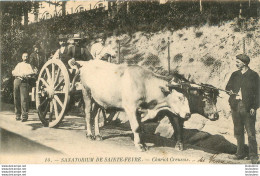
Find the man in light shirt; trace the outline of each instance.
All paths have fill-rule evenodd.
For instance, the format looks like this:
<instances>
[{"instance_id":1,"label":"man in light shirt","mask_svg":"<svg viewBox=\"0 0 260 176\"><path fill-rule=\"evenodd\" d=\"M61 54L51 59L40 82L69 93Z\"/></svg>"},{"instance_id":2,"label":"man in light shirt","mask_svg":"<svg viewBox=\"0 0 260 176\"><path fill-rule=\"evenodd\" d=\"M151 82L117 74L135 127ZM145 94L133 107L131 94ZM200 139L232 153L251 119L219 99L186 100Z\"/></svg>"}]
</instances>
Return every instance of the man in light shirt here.
<instances>
[{"instance_id":1,"label":"man in light shirt","mask_svg":"<svg viewBox=\"0 0 260 176\"><path fill-rule=\"evenodd\" d=\"M104 40L102 38L98 38L95 43L91 46L91 53L94 59L108 61L106 62L111 62L111 57L115 55L116 54L115 51L113 51L111 47L106 47L104 43Z\"/></svg>"},{"instance_id":2,"label":"man in light shirt","mask_svg":"<svg viewBox=\"0 0 260 176\"><path fill-rule=\"evenodd\" d=\"M236 64L238 71L233 72L226 86L226 90L230 92L230 96L229 101L231 107L232 117L234 125L234 134L237 140L237 151L236 155L230 158L237 160L243 159L247 157L244 149L245 141L244 132L244 128L246 129L248 136L249 152L249 156L252 164L257 164L258 162L257 146L255 125L256 119L256 111L259 107L260 83L258 74L249 68L248 65L250 63L250 59L246 54L241 54L236 56Z\"/></svg>"},{"instance_id":3,"label":"man in light shirt","mask_svg":"<svg viewBox=\"0 0 260 176\"><path fill-rule=\"evenodd\" d=\"M33 66L32 65L28 63L28 53L23 53L22 56L22 62L18 63L15 68L12 72L12 75L15 77L14 82L14 100L15 108L16 120L21 120L21 116L22 118L22 122L23 122L27 121L28 117L28 113L29 93L29 80L33 75L37 74L37 68L33 68Z\"/></svg>"}]
</instances>

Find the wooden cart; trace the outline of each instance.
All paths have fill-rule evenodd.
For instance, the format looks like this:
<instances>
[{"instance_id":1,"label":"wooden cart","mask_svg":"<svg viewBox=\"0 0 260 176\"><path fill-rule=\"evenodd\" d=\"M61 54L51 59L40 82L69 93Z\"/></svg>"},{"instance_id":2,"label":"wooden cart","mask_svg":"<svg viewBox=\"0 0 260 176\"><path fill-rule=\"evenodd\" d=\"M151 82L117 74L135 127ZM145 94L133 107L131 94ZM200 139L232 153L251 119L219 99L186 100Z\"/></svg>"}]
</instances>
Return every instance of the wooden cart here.
<instances>
[{"instance_id":1,"label":"wooden cart","mask_svg":"<svg viewBox=\"0 0 260 176\"><path fill-rule=\"evenodd\" d=\"M73 76L62 61L58 59L51 59L45 63L40 72L36 84L36 89L35 93L36 99L36 108L38 111L39 120L40 119L44 126L49 127L55 127L59 125L63 118L70 100L70 96L73 96L72 91L72 85L74 81L71 81Z\"/></svg>"}]
</instances>

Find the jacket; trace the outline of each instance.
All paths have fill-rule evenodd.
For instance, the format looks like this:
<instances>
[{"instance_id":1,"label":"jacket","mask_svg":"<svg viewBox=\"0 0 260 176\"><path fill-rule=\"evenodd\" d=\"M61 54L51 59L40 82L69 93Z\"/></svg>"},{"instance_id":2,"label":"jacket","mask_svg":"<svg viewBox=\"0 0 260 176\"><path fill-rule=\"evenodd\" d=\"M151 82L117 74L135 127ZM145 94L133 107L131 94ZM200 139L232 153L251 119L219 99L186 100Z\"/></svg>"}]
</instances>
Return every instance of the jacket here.
<instances>
[{"instance_id":1,"label":"jacket","mask_svg":"<svg viewBox=\"0 0 260 176\"><path fill-rule=\"evenodd\" d=\"M68 48L68 56L71 58L69 59L74 58L75 58L76 61L86 61L93 60L93 58L89 51L88 52L87 48L84 48L76 46L72 46Z\"/></svg>"},{"instance_id":2,"label":"jacket","mask_svg":"<svg viewBox=\"0 0 260 176\"><path fill-rule=\"evenodd\" d=\"M259 75L254 71L249 68L243 75L240 70L233 72L227 84L226 89L228 91L232 90L233 92L237 94L241 88L242 97L242 101L247 111L250 111L250 109L255 109L255 110L259 107L260 91L260 86ZM237 102L236 99L236 95L231 95L229 99L229 101L231 108L235 110Z\"/></svg>"},{"instance_id":3,"label":"jacket","mask_svg":"<svg viewBox=\"0 0 260 176\"><path fill-rule=\"evenodd\" d=\"M29 63L30 63L40 71L45 62L45 60L43 56L40 52L38 53L33 52L30 56L29 59Z\"/></svg>"}]
</instances>

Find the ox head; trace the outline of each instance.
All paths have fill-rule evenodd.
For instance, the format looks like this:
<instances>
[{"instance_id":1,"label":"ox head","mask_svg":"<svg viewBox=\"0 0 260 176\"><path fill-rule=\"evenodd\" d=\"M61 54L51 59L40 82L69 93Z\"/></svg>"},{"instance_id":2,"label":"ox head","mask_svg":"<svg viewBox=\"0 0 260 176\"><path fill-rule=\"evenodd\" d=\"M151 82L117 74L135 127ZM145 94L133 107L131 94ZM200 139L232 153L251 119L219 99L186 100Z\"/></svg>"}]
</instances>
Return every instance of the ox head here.
<instances>
[{"instance_id":1,"label":"ox head","mask_svg":"<svg viewBox=\"0 0 260 176\"><path fill-rule=\"evenodd\" d=\"M176 84L174 88L172 86L172 89L176 89L177 91L167 90L161 87L161 91L167 96L168 96L168 101L171 107L169 110L170 111L176 115L177 115L182 118L187 119L189 119L191 115L191 113L188 99L187 98L183 93L183 92L178 91L179 88L179 85Z\"/></svg>"},{"instance_id":2,"label":"ox head","mask_svg":"<svg viewBox=\"0 0 260 176\"><path fill-rule=\"evenodd\" d=\"M189 108L189 103L188 99L184 96L184 94L177 92L179 91L175 91L171 93L171 100L170 98L171 104L174 104L171 107L171 111L175 114L176 114L182 118L187 119L189 119L191 115L190 106Z\"/></svg>"},{"instance_id":3,"label":"ox head","mask_svg":"<svg viewBox=\"0 0 260 176\"><path fill-rule=\"evenodd\" d=\"M171 82L169 85L169 89L174 89L178 91L183 93L188 99L191 113L197 113L211 120L216 120L220 117L219 116L216 106L217 100L219 93L218 89L210 85L205 85L207 84L200 85L188 83L175 83Z\"/></svg>"},{"instance_id":4,"label":"ox head","mask_svg":"<svg viewBox=\"0 0 260 176\"><path fill-rule=\"evenodd\" d=\"M190 88L187 91L187 95L189 98L189 103L191 110L193 113L197 113L211 120L218 120L219 116L216 105L217 101L217 98L219 94L219 90L210 85L199 85L190 84Z\"/></svg>"}]
</instances>

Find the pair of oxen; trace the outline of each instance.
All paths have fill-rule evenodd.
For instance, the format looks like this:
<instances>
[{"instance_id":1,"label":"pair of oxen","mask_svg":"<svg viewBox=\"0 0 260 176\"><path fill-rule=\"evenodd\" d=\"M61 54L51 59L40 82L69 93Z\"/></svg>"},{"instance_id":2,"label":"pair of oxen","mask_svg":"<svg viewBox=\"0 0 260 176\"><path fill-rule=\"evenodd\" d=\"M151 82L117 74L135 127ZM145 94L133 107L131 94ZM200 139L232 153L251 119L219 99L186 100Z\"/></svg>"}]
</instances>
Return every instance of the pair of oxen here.
<instances>
[{"instance_id":1,"label":"pair of oxen","mask_svg":"<svg viewBox=\"0 0 260 176\"><path fill-rule=\"evenodd\" d=\"M80 77L83 87L82 91L85 104L86 136L92 139L102 140L99 130L98 116L95 117L94 124L94 133L91 129L91 101L93 100L103 108L106 110L111 109L124 110L130 123L131 129L134 135L134 144L137 149L143 151L147 150L144 140L140 137L142 122L157 117L162 117L167 116L174 129L177 138L176 149L183 150L182 132L184 121L190 118L191 114L197 113L211 120L217 120L219 116L216 107L217 97L219 92L216 88L209 86L202 86L190 83L186 80L176 77L170 78L158 75L139 66L118 65L98 60L91 60L93 61L83 62L78 61L78 65L80 65Z\"/></svg>"}]
</instances>

